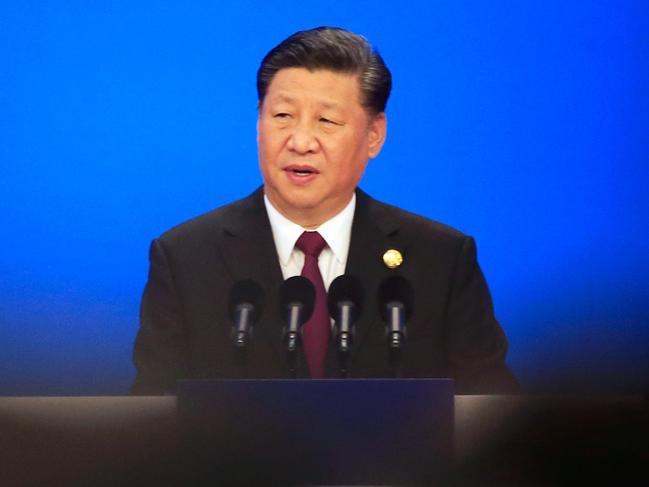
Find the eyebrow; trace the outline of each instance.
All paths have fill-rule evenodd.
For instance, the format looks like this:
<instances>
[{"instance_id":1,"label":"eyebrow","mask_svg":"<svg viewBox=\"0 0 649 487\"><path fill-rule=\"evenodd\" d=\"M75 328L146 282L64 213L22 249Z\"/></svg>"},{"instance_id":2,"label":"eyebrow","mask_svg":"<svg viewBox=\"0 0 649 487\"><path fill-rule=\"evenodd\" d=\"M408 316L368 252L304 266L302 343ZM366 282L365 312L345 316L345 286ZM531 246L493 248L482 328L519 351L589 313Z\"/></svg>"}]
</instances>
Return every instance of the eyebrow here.
<instances>
[{"instance_id":1,"label":"eyebrow","mask_svg":"<svg viewBox=\"0 0 649 487\"><path fill-rule=\"evenodd\" d=\"M280 93L275 96L275 101L291 103L296 103L297 99L287 94ZM339 103L323 100L317 101L321 107L328 109L340 109L341 107Z\"/></svg>"}]
</instances>

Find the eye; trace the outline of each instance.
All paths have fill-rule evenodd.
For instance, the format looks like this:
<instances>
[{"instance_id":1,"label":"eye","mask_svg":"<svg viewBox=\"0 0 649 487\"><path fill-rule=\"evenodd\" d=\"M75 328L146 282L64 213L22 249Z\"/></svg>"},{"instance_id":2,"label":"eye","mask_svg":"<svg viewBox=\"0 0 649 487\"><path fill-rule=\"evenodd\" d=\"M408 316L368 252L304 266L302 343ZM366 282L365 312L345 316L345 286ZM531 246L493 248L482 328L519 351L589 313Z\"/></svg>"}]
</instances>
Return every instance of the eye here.
<instances>
[{"instance_id":1,"label":"eye","mask_svg":"<svg viewBox=\"0 0 649 487\"><path fill-rule=\"evenodd\" d=\"M281 119L285 119L290 117L290 114L285 112L279 112L272 116L275 118Z\"/></svg>"},{"instance_id":2,"label":"eye","mask_svg":"<svg viewBox=\"0 0 649 487\"><path fill-rule=\"evenodd\" d=\"M324 117L322 117L318 120L321 122L327 124L335 124L333 125L337 124L333 121Z\"/></svg>"}]
</instances>

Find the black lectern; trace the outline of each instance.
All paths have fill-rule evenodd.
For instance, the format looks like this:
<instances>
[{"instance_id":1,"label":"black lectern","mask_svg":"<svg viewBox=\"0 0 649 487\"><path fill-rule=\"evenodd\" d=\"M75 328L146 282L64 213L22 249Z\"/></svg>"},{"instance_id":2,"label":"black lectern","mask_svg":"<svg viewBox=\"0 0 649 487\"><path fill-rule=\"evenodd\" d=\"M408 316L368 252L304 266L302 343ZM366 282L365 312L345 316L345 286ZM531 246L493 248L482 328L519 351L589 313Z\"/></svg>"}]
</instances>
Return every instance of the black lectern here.
<instances>
[{"instance_id":1,"label":"black lectern","mask_svg":"<svg viewBox=\"0 0 649 487\"><path fill-rule=\"evenodd\" d=\"M178 408L186 451L192 459L193 482L198 484L239 485L360 484L428 484L449 469L452 459L454 393L452 379L348 379L344 380L202 380L180 381L178 385Z\"/></svg>"}]
</instances>

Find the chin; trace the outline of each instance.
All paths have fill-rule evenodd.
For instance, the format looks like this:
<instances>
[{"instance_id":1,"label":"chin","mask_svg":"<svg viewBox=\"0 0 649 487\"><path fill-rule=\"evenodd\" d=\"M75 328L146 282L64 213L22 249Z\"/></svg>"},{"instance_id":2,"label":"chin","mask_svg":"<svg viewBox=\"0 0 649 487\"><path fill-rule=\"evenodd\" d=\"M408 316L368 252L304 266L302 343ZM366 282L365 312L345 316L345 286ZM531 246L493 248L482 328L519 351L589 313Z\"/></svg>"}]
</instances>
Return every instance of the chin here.
<instances>
[{"instance_id":1,"label":"chin","mask_svg":"<svg viewBox=\"0 0 649 487\"><path fill-rule=\"evenodd\" d=\"M301 198L291 198L284 200L289 204L291 208L295 210L306 211L310 211L315 209L319 206L318 202L308 198Z\"/></svg>"},{"instance_id":2,"label":"chin","mask_svg":"<svg viewBox=\"0 0 649 487\"><path fill-rule=\"evenodd\" d=\"M302 208L309 208L318 206L320 204L321 200L313 189L309 188L290 188L289 190L277 192L277 195L284 201L292 206Z\"/></svg>"}]
</instances>

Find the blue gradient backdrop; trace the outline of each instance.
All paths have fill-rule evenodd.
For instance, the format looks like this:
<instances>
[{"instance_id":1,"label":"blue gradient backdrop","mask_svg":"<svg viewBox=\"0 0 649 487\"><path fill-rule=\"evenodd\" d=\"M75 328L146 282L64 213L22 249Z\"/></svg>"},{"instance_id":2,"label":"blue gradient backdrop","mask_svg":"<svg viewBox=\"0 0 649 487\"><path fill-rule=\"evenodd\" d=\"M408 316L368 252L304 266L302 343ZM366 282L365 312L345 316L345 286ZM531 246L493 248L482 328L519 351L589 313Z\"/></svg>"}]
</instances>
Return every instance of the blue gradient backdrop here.
<instances>
[{"instance_id":1,"label":"blue gradient backdrop","mask_svg":"<svg viewBox=\"0 0 649 487\"><path fill-rule=\"evenodd\" d=\"M530 391L649 391L649 2L643 1L482 2L252 2L2 1L0 14L0 394L124 394L134 375L130 358L138 317L138 307L148 268L147 253L150 240L175 224L246 194L260 184L255 145L256 98L254 78L258 64L267 50L293 31L320 25L337 25L365 34L380 50L394 74L394 90L388 106L389 136L382 155L371 163L361 186L374 196L455 226L477 238L480 260L491 287L498 316L510 339L509 363Z\"/></svg>"}]
</instances>

